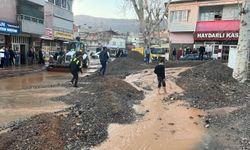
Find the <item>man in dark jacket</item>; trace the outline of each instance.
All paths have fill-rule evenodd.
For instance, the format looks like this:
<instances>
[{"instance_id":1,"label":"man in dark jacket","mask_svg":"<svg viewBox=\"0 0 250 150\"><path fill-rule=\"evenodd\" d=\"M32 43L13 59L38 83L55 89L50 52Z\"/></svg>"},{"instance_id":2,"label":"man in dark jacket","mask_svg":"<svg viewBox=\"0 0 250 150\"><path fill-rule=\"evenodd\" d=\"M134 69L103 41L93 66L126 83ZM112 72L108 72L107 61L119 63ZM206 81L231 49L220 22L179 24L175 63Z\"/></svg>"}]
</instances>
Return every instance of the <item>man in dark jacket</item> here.
<instances>
[{"instance_id":1,"label":"man in dark jacket","mask_svg":"<svg viewBox=\"0 0 250 150\"><path fill-rule=\"evenodd\" d=\"M202 60L204 59L205 48L206 47L202 46L199 48L199 59Z\"/></svg>"},{"instance_id":2,"label":"man in dark jacket","mask_svg":"<svg viewBox=\"0 0 250 150\"><path fill-rule=\"evenodd\" d=\"M107 62L109 58L109 55L106 47L103 47L103 49L101 53L99 55L100 62L102 66L99 72L101 74L104 76L105 75Z\"/></svg>"},{"instance_id":3,"label":"man in dark jacket","mask_svg":"<svg viewBox=\"0 0 250 150\"><path fill-rule=\"evenodd\" d=\"M70 64L70 70L73 76L72 80L71 81L72 84L74 84L74 87L79 87L77 86L78 80L78 72L81 72L82 73L81 61L80 59L81 55L79 54L77 54L75 58L73 58Z\"/></svg>"},{"instance_id":4,"label":"man in dark jacket","mask_svg":"<svg viewBox=\"0 0 250 150\"><path fill-rule=\"evenodd\" d=\"M166 90L165 75L165 67L163 62L165 62L161 59L160 58L159 63L155 68L154 72L157 76L158 82L158 93L160 96L160 90L162 85L164 88L164 92L166 95Z\"/></svg>"},{"instance_id":5,"label":"man in dark jacket","mask_svg":"<svg viewBox=\"0 0 250 150\"><path fill-rule=\"evenodd\" d=\"M9 62L11 66L14 65L12 66L16 65L14 63L15 56L15 53L10 46L9 52L10 58L9 57Z\"/></svg>"}]
</instances>

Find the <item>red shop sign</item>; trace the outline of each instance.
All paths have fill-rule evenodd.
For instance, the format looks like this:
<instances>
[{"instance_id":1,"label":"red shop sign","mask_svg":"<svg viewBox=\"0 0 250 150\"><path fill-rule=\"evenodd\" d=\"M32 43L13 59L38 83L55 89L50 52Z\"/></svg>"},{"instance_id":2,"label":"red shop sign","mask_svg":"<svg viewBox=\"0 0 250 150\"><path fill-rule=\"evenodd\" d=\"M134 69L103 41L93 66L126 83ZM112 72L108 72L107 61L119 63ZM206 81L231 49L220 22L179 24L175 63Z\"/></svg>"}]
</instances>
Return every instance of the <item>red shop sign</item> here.
<instances>
[{"instance_id":1,"label":"red shop sign","mask_svg":"<svg viewBox=\"0 0 250 150\"><path fill-rule=\"evenodd\" d=\"M237 41L239 38L239 32L237 31L231 31L215 32L211 32L205 31L207 32L195 32L194 35L194 39L197 41Z\"/></svg>"}]
</instances>

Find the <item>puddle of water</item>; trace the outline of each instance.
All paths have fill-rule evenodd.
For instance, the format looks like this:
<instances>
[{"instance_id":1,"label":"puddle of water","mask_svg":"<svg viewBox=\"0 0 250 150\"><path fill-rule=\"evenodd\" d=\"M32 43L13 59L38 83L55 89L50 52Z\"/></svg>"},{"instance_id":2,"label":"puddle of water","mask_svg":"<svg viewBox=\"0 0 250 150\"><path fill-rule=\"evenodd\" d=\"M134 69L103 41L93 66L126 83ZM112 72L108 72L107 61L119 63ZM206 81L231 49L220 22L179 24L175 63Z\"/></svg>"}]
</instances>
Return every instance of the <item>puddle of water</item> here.
<instances>
[{"instance_id":1,"label":"puddle of water","mask_svg":"<svg viewBox=\"0 0 250 150\"><path fill-rule=\"evenodd\" d=\"M169 105L163 103L162 100L166 95L159 95L155 94L156 90L152 91L154 92L149 93L144 101L140 105L135 107L137 112L140 113L146 113L142 120L138 120L138 121L132 124L127 125L113 124L110 125L108 130L109 134L108 140L104 143L97 147L93 148L93 150L107 150L111 149L116 150L164 150L168 149L171 150L190 150L194 148L202 142L203 137L205 130L198 115L202 115L206 114L202 111L197 109L188 109L184 106L182 102L177 101L176 103ZM127 78L127 81L130 83L137 81L150 85L155 89L157 84L151 70L150 72L142 74L133 75ZM179 92L183 91L176 84L169 80L167 82L167 89L168 93ZM147 113L144 112L150 111Z\"/></svg>"},{"instance_id":2,"label":"puddle of water","mask_svg":"<svg viewBox=\"0 0 250 150\"><path fill-rule=\"evenodd\" d=\"M20 119L43 113L55 112L69 107L69 106L61 102L56 102L50 101L50 99L56 97L60 96L67 95L70 91L65 88L61 87L57 87L59 88L54 88L34 89L30 90L8 91L0 91L1 98L0 103L0 126L6 125L10 122Z\"/></svg>"},{"instance_id":3,"label":"puddle of water","mask_svg":"<svg viewBox=\"0 0 250 150\"><path fill-rule=\"evenodd\" d=\"M44 81L49 77L58 77L65 76L68 74L56 72L41 72L36 74L26 75L17 77L13 77L5 79L0 80L0 90L19 90L24 88L32 84L40 83Z\"/></svg>"}]
</instances>

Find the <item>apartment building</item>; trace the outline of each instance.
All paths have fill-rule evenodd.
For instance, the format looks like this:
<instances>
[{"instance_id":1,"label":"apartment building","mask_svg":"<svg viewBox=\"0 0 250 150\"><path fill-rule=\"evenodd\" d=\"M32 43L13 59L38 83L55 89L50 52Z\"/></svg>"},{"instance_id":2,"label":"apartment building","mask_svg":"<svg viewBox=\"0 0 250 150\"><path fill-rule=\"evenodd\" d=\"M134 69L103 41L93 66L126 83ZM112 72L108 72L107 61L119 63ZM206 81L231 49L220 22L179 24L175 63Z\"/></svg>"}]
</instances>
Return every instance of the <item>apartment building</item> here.
<instances>
[{"instance_id":1,"label":"apartment building","mask_svg":"<svg viewBox=\"0 0 250 150\"><path fill-rule=\"evenodd\" d=\"M222 53L224 58L227 59L230 49L235 49L238 43L240 24L240 10L242 2L241 0L186 0L180 1L172 2L169 7L169 35L171 46L171 48L181 49L190 48L196 50L201 46L205 46L207 52L211 54L214 58L218 58L218 53Z\"/></svg>"},{"instance_id":2,"label":"apartment building","mask_svg":"<svg viewBox=\"0 0 250 150\"><path fill-rule=\"evenodd\" d=\"M39 40L44 31L44 0L1 0L0 11L0 46L11 46L17 53L20 57L20 61L19 63L23 64L27 64L27 52L30 47L35 47L40 46Z\"/></svg>"},{"instance_id":3,"label":"apartment building","mask_svg":"<svg viewBox=\"0 0 250 150\"><path fill-rule=\"evenodd\" d=\"M44 35L40 38L42 38L42 48L48 52L49 51L55 51L59 49L63 49L63 43L66 42L74 40L73 29L73 14L72 10L73 0L45 0L45 5L44 7L45 11L44 15L45 21L45 28Z\"/></svg>"}]
</instances>

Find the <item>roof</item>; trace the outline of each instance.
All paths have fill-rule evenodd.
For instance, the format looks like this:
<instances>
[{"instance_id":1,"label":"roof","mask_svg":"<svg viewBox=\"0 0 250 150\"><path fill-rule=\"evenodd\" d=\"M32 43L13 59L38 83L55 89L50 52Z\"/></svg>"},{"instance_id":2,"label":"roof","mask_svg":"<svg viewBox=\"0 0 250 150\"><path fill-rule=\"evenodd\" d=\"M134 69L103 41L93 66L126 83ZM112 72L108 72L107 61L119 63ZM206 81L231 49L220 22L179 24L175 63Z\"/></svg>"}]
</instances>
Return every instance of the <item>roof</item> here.
<instances>
[{"instance_id":1,"label":"roof","mask_svg":"<svg viewBox=\"0 0 250 150\"><path fill-rule=\"evenodd\" d=\"M196 32L200 32L217 31L239 31L240 29L240 21L238 20L220 20L218 21L203 21L197 22L196 31Z\"/></svg>"}]
</instances>

